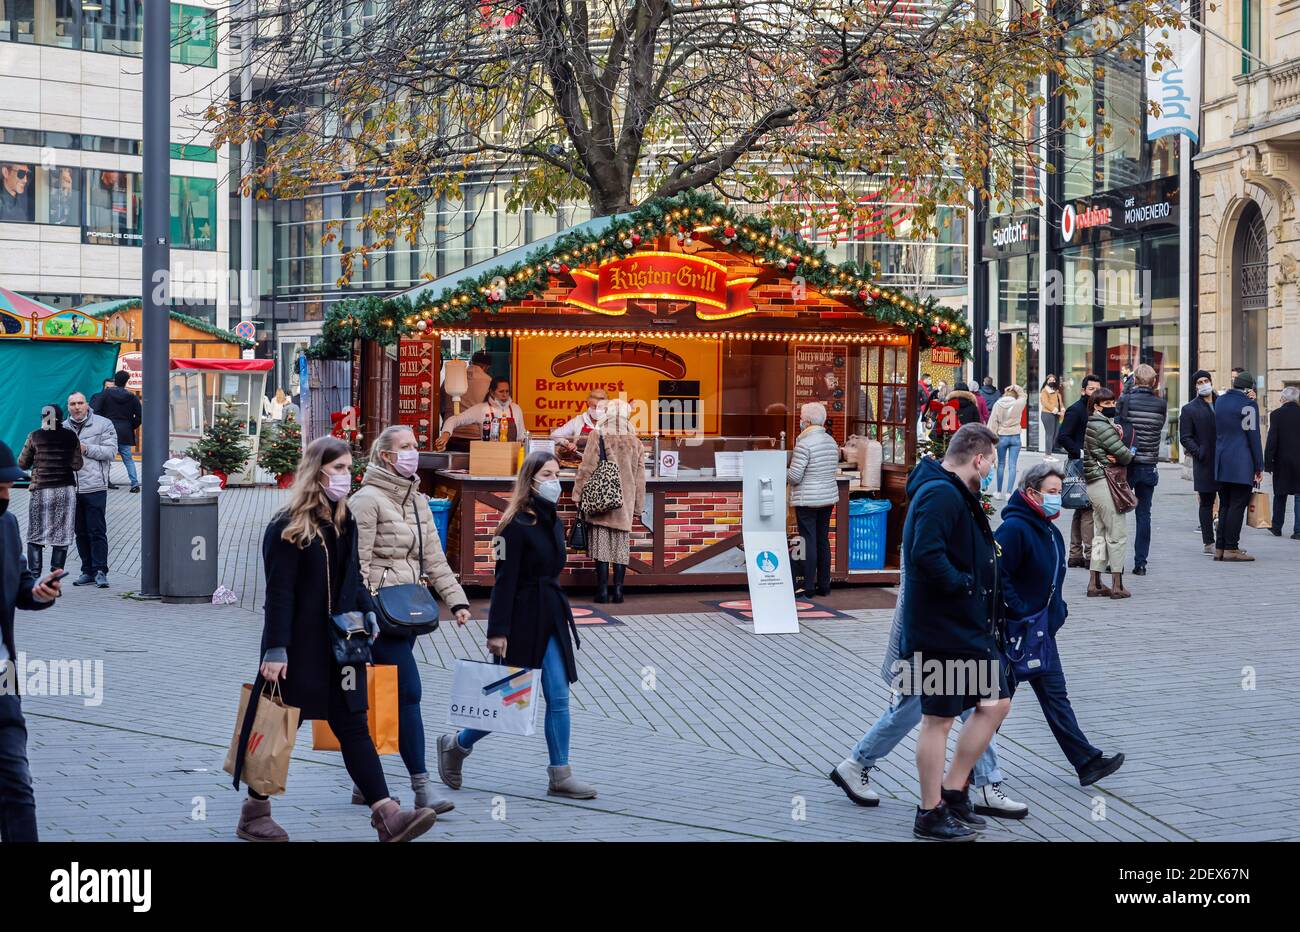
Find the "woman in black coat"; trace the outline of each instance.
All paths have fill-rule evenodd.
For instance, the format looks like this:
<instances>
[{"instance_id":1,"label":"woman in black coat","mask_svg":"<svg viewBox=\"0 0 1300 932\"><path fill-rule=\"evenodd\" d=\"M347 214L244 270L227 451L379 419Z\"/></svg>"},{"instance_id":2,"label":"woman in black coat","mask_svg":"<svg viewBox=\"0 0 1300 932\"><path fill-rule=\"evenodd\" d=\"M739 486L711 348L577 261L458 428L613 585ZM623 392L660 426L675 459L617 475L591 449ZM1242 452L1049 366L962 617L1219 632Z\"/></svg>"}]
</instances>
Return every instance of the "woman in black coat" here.
<instances>
[{"instance_id":1,"label":"woman in black coat","mask_svg":"<svg viewBox=\"0 0 1300 932\"><path fill-rule=\"evenodd\" d=\"M1300 391L1291 385L1281 391L1282 405L1271 413L1265 455L1265 470L1272 474L1273 497L1272 534L1281 536L1285 520L1288 497L1300 495ZM1300 504L1298 502L1293 530L1292 539L1300 540Z\"/></svg>"},{"instance_id":2,"label":"woman in black coat","mask_svg":"<svg viewBox=\"0 0 1300 932\"><path fill-rule=\"evenodd\" d=\"M44 546L51 546L50 570L64 569L69 548L75 541L75 516L77 500L77 472L84 466L80 441L76 433L63 425L63 412L58 404L50 404L42 408L42 426L29 434L18 457L18 468L31 470L31 482L29 486L29 517L26 536L28 565L33 574L41 576Z\"/></svg>"},{"instance_id":3,"label":"woman in black coat","mask_svg":"<svg viewBox=\"0 0 1300 932\"><path fill-rule=\"evenodd\" d=\"M496 530L502 558L497 560L488 621L486 649L509 666L541 669L541 686L546 699L545 734L550 762L548 795L580 799L595 798L596 789L573 778L568 760L570 729L569 684L576 681L575 641L580 646L570 606L558 580L568 558L563 525L555 510L561 492L558 461L548 453L534 453L526 459L519 473L511 499ZM439 776L452 790L461 788L463 762L476 743L491 732L466 728L457 735L442 735L438 742Z\"/></svg>"},{"instance_id":4,"label":"woman in black coat","mask_svg":"<svg viewBox=\"0 0 1300 932\"><path fill-rule=\"evenodd\" d=\"M1217 431L1214 412L1215 394L1210 372L1199 370L1193 374L1195 397L1181 408L1179 422L1179 438L1181 446L1192 458L1194 488L1199 498L1199 520L1205 553L1213 553L1215 536L1213 515L1215 498L1219 491L1219 484L1215 477L1215 455Z\"/></svg>"},{"instance_id":5,"label":"woman in black coat","mask_svg":"<svg viewBox=\"0 0 1300 932\"><path fill-rule=\"evenodd\" d=\"M345 767L372 810L371 822L381 841L407 841L427 832L437 818L432 809L403 810L391 799L367 723L367 686L364 666L337 666L332 649L331 615L359 610L359 569L355 524L345 501L351 486L351 453L346 442L327 436L311 443L303 455L287 506L274 516L264 536L262 548L267 578L261 667L252 694L259 699L264 683L279 684L284 704L300 709L300 719L326 719L339 742ZM287 833L271 817L269 799L249 788L249 798L244 802L236 834L249 841L288 841Z\"/></svg>"}]
</instances>

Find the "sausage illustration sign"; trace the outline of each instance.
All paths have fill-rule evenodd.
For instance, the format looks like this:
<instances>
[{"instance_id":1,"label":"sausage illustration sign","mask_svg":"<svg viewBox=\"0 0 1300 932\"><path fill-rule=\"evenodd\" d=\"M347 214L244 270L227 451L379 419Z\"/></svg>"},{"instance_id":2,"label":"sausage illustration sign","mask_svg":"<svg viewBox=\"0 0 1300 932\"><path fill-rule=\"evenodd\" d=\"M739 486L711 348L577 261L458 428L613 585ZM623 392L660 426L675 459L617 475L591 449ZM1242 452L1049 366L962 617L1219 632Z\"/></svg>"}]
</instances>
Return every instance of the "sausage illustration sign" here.
<instances>
[{"instance_id":1,"label":"sausage illustration sign","mask_svg":"<svg viewBox=\"0 0 1300 932\"><path fill-rule=\"evenodd\" d=\"M529 433L549 432L585 410L588 394L594 389L604 389L610 398L624 397L633 407L634 426L642 432L684 433L683 424L707 435L720 433L720 380L721 344L715 340L663 341L536 336L517 337L513 360L512 394L524 413ZM682 408L688 408L690 417L682 418Z\"/></svg>"}]
</instances>

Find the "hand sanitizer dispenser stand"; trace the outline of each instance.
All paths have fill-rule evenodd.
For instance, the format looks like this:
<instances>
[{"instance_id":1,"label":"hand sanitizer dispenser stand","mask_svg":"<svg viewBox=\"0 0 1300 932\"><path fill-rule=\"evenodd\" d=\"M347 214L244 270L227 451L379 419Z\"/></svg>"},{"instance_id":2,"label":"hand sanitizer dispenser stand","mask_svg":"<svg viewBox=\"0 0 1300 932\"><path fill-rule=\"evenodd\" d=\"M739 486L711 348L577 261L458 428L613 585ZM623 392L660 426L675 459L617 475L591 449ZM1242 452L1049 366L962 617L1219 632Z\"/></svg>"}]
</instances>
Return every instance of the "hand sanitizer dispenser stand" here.
<instances>
[{"instance_id":1,"label":"hand sanitizer dispenser stand","mask_svg":"<svg viewBox=\"0 0 1300 932\"><path fill-rule=\"evenodd\" d=\"M746 451L743 455L743 518L742 531L755 634L797 633L799 629L794 597L786 524L787 454L780 450Z\"/></svg>"}]
</instances>

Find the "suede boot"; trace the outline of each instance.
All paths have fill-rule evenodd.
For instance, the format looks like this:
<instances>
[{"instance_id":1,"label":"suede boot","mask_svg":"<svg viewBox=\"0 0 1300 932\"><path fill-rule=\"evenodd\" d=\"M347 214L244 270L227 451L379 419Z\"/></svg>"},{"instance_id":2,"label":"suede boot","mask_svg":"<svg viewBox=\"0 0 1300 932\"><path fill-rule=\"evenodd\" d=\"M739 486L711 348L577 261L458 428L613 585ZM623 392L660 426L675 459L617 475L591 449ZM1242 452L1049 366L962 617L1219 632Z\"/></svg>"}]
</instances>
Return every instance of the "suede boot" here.
<instances>
[{"instance_id":1,"label":"suede boot","mask_svg":"<svg viewBox=\"0 0 1300 932\"><path fill-rule=\"evenodd\" d=\"M415 809L429 808L439 815L452 811L455 807L453 802L446 798L436 797L431 788L430 781L430 774L424 773L411 775L411 783L414 794L414 805Z\"/></svg>"},{"instance_id":2,"label":"suede boot","mask_svg":"<svg viewBox=\"0 0 1300 932\"><path fill-rule=\"evenodd\" d=\"M627 566L623 564L614 564L613 569L613 588L611 601L615 603L622 603L624 600L623 587Z\"/></svg>"},{"instance_id":3,"label":"suede boot","mask_svg":"<svg viewBox=\"0 0 1300 932\"><path fill-rule=\"evenodd\" d=\"M582 783L573 778L569 764L562 766L548 766L549 784L547 794L551 796L558 796L576 799L588 799L595 798L597 794L596 788Z\"/></svg>"},{"instance_id":4,"label":"suede boot","mask_svg":"<svg viewBox=\"0 0 1300 932\"><path fill-rule=\"evenodd\" d=\"M464 759L469 756L470 750L460 747L456 733L440 735L437 744L438 768L440 778L444 784L453 789L460 789L462 785L462 768Z\"/></svg>"},{"instance_id":5,"label":"suede boot","mask_svg":"<svg viewBox=\"0 0 1300 932\"><path fill-rule=\"evenodd\" d=\"M406 842L418 837L433 827L437 817L432 809L422 809L402 810L395 800L388 799L372 812L371 823L377 832L379 841L385 843Z\"/></svg>"},{"instance_id":6,"label":"suede boot","mask_svg":"<svg viewBox=\"0 0 1300 932\"><path fill-rule=\"evenodd\" d=\"M608 562L600 561L595 561L595 568L597 583L597 591L594 600L597 603L603 604L609 602L608 586L609 576L609 566Z\"/></svg>"},{"instance_id":7,"label":"suede boot","mask_svg":"<svg viewBox=\"0 0 1300 932\"><path fill-rule=\"evenodd\" d=\"M271 815L270 799L261 800L248 797L242 805L236 832L237 837L254 842L287 842L289 837L286 831L274 821Z\"/></svg>"}]
</instances>

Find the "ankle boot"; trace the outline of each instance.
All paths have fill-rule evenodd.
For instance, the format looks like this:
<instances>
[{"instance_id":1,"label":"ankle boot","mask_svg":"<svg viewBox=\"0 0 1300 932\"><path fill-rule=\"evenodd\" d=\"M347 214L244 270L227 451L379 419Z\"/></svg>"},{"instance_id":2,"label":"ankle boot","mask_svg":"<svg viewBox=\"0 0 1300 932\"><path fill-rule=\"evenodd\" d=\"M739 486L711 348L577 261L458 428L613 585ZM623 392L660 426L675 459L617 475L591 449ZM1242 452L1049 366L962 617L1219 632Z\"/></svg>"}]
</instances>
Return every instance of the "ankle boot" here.
<instances>
[{"instance_id":1,"label":"ankle boot","mask_svg":"<svg viewBox=\"0 0 1300 932\"><path fill-rule=\"evenodd\" d=\"M576 799L590 799L596 797L597 792L594 786L584 784L573 778L569 764L562 766L548 766L548 772L549 784L547 794L551 796L558 796Z\"/></svg>"},{"instance_id":2,"label":"ankle boot","mask_svg":"<svg viewBox=\"0 0 1300 932\"><path fill-rule=\"evenodd\" d=\"M249 797L242 804L240 816L236 831L237 838L255 842L287 842L289 838L287 832L272 819L270 799L260 800Z\"/></svg>"},{"instance_id":3,"label":"ankle boot","mask_svg":"<svg viewBox=\"0 0 1300 932\"><path fill-rule=\"evenodd\" d=\"M35 544L27 544L27 562L30 572L39 579L42 575L43 553L43 546Z\"/></svg>"},{"instance_id":4,"label":"ankle boot","mask_svg":"<svg viewBox=\"0 0 1300 932\"><path fill-rule=\"evenodd\" d=\"M470 750L460 747L456 733L440 735L437 744L438 770L440 778L444 784L453 789L460 789L462 785L462 773L463 761L470 754Z\"/></svg>"},{"instance_id":5,"label":"ankle boot","mask_svg":"<svg viewBox=\"0 0 1300 932\"><path fill-rule=\"evenodd\" d=\"M1113 599L1122 599L1131 597L1131 593L1123 587L1123 572L1116 572L1112 574L1112 590L1109 596Z\"/></svg>"},{"instance_id":6,"label":"ankle boot","mask_svg":"<svg viewBox=\"0 0 1300 932\"><path fill-rule=\"evenodd\" d=\"M61 569L65 567L68 551L68 547L53 546L51 552L50 568L52 572Z\"/></svg>"},{"instance_id":7,"label":"ankle boot","mask_svg":"<svg viewBox=\"0 0 1300 932\"><path fill-rule=\"evenodd\" d=\"M620 603L624 602L623 587L627 566L623 564L614 564L613 571L613 589L611 601L615 603Z\"/></svg>"},{"instance_id":8,"label":"ankle boot","mask_svg":"<svg viewBox=\"0 0 1300 932\"><path fill-rule=\"evenodd\" d=\"M1108 597L1112 595L1112 590L1104 585L1101 580L1101 573L1097 571L1092 571L1090 575L1090 579L1086 594L1089 597Z\"/></svg>"},{"instance_id":9,"label":"ankle boot","mask_svg":"<svg viewBox=\"0 0 1300 932\"><path fill-rule=\"evenodd\" d=\"M439 815L452 811L455 807L453 802L445 798L435 797L430 784L430 777L427 773L411 774L411 783L414 794L414 805L415 809L429 808Z\"/></svg>"},{"instance_id":10,"label":"ankle boot","mask_svg":"<svg viewBox=\"0 0 1300 932\"><path fill-rule=\"evenodd\" d=\"M432 809L422 809L402 810L396 801L388 799L372 811L371 825L376 829L379 841L386 843L406 842L418 837L433 827L437 817Z\"/></svg>"},{"instance_id":11,"label":"ankle boot","mask_svg":"<svg viewBox=\"0 0 1300 932\"><path fill-rule=\"evenodd\" d=\"M609 566L608 562L600 561L596 561L595 566L597 585L597 591L594 601L601 604L609 602L608 586Z\"/></svg>"}]
</instances>

